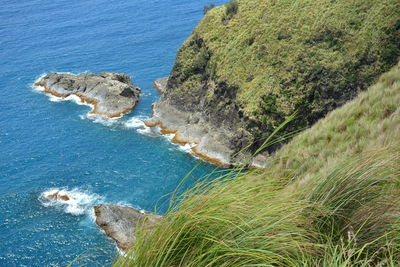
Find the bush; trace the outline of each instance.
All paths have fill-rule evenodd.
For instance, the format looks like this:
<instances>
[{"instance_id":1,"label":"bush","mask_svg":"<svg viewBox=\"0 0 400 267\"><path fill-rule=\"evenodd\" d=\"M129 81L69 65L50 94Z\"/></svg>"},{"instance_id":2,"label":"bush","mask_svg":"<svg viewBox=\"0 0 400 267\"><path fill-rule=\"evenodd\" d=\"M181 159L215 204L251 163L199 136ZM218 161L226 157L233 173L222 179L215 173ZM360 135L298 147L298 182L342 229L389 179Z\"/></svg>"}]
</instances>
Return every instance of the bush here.
<instances>
[{"instance_id":1,"label":"bush","mask_svg":"<svg viewBox=\"0 0 400 267\"><path fill-rule=\"evenodd\" d=\"M203 7L203 14L206 15L206 13L215 7L215 4L211 3L212 4L206 5Z\"/></svg>"},{"instance_id":2,"label":"bush","mask_svg":"<svg viewBox=\"0 0 400 267\"><path fill-rule=\"evenodd\" d=\"M232 1L226 4L225 14L222 19L223 22L226 22L233 18L233 17L238 11L238 5L237 1Z\"/></svg>"}]
</instances>

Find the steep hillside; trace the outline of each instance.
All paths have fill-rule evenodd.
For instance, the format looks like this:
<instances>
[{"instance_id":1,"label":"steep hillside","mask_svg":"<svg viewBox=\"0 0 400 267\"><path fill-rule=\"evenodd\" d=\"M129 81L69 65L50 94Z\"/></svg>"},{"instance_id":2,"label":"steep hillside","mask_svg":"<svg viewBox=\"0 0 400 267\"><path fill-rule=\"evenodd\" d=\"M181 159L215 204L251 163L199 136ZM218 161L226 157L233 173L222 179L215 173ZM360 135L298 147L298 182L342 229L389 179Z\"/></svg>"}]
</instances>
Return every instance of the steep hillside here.
<instances>
[{"instance_id":1,"label":"steep hillside","mask_svg":"<svg viewBox=\"0 0 400 267\"><path fill-rule=\"evenodd\" d=\"M294 1L278 0L237 0L209 11L178 52L176 62L171 72L165 93L154 107L155 122L178 134L180 142L194 142L199 144L197 151L226 163L236 163L241 160L232 155L254 142L253 149L259 146L263 137L267 136L290 115L297 113L297 121L280 133L283 134L310 126L330 111L342 105L375 82L378 76L396 64L400 54L400 2L396 0L377 1L373 0L298 0ZM270 147L270 151L275 150L278 145ZM266 162L261 157L258 162Z\"/></svg>"},{"instance_id":2,"label":"steep hillside","mask_svg":"<svg viewBox=\"0 0 400 267\"><path fill-rule=\"evenodd\" d=\"M348 103L334 111L309 129L297 136L274 155L266 170L256 170L240 174L238 169L211 182L199 184L176 198L178 204L170 210L154 232L142 233L129 254L116 262L117 266L324 266L399 266L400 262L400 104L400 64L382 76L377 83Z\"/></svg>"}]
</instances>

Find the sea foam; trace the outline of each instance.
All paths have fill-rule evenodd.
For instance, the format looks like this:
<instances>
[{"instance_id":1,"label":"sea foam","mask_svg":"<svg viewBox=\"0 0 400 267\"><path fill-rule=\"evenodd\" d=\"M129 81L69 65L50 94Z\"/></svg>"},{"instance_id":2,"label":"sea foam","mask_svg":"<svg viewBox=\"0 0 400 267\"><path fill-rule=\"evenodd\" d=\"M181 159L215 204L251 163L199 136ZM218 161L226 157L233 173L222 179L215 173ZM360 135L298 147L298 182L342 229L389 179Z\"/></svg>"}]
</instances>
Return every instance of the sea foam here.
<instances>
[{"instance_id":1,"label":"sea foam","mask_svg":"<svg viewBox=\"0 0 400 267\"><path fill-rule=\"evenodd\" d=\"M142 116L136 116L138 117L133 117L123 123L125 128L131 128L136 129L136 131L140 134L148 136L152 136L152 137L156 136L160 136L160 130L156 128L159 128L157 127L149 127L144 124L143 120L147 119L146 117Z\"/></svg>"},{"instance_id":2,"label":"sea foam","mask_svg":"<svg viewBox=\"0 0 400 267\"><path fill-rule=\"evenodd\" d=\"M38 199L44 207L54 207L60 209L66 213L74 215L82 215L88 212L93 205L103 200L99 195L91 193L75 188L70 190L63 188L52 188L41 193ZM62 196L67 196L69 199L62 199L61 197L51 198L55 195Z\"/></svg>"},{"instance_id":3,"label":"sea foam","mask_svg":"<svg viewBox=\"0 0 400 267\"><path fill-rule=\"evenodd\" d=\"M124 126L127 128L144 128L145 126L143 120L147 118L139 116L137 117L133 117L128 120L124 123Z\"/></svg>"},{"instance_id":4,"label":"sea foam","mask_svg":"<svg viewBox=\"0 0 400 267\"><path fill-rule=\"evenodd\" d=\"M95 114L90 113L86 113L88 114L78 116L82 119L87 119L95 123L101 124L108 127L115 126L119 124L120 124L119 118L110 118Z\"/></svg>"}]
</instances>

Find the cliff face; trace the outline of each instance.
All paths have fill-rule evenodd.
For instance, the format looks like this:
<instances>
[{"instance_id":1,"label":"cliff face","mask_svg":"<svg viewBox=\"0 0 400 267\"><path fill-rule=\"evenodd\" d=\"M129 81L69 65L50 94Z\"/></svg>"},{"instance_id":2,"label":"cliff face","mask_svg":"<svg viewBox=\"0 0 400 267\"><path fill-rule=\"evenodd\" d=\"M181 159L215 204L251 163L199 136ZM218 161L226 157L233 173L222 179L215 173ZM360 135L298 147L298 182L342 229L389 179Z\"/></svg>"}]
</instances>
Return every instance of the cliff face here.
<instances>
[{"instance_id":1,"label":"cliff face","mask_svg":"<svg viewBox=\"0 0 400 267\"><path fill-rule=\"evenodd\" d=\"M193 137L192 130L186 128L189 124L192 129L197 125L195 137L203 153L213 154L218 142L224 148L223 157L226 162L233 163L237 161L233 155L249 144L254 143L253 150L259 146L263 137L267 136L290 115L297 113L296 120L278 134L282 135L310 126L330 111L342 105L372 84L378 76L397 63L400 53L400 2L396 0L375 1L371 0L338 1L316 0L287 1L279 0L264 1L259 0L238 0L209 11L188 39L178 51L176 62L173 68L163 95L155 107L156 119L162 122L169 119L167 110L172 110L177 118L173 123L166 123L168 128L180 129L186 141ZM272 151L279 145L268 148Z\"/></svg>"}]
</instances>

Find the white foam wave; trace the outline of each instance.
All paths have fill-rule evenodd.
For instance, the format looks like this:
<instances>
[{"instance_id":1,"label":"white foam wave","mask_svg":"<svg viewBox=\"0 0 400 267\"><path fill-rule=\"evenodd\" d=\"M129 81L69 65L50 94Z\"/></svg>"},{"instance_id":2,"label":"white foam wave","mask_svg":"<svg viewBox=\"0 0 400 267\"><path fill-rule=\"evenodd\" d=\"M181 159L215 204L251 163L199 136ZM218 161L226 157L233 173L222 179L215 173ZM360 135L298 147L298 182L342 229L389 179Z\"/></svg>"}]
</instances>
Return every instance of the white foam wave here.
<instances>
[{"instance_id":1,"label":"white foam wave","mask_svg":"<svg viewBox=\"0 0 400 267\"><path fill-rule=\"evenodd\" d=\"M36 86L35 84L39 82L47 73L45 73L41 74L37 79L36 78L33 84L31 84L31 89L32 87L33 91L39 92L43 92L45 88L41 86Z\"/></svg>"},{"instance_id":2,"label":"white foam wave","mask_svg":"<svg viewBox=\"0 0 400 267\"><path fill-rule=\"evenodd\" d=\"M67 97L63 99L74 102L75 104L87 106L91 107L93 110L94 106L95 105L82 101L81 98L75 95L70 95Z\"/></svg>"},{"instance_id":3,"label":"white foam wave","mask_svg":"<svg viewBox=\"0 0 400 267\"><path fill-rule=\"evenodd\" d=\"M194 154L192 150L193 147L197 145L193 143L188 143L184 145L178 145L178 149L186 153Z\"/></svg>"},{"instance_id":4,"label":"white foam wave","mask_svg":"<svg viewBox=\"0 0 400 267\"><path fill-rule=\"evenodd\" d=\"M156 137L160 136L160 130L155 127L149 127L145 126L144 128L140 128L136 130L139 133L143 135L154 137Z\"/></svg>"},{"instance_id":5,"label":"white foam wave","mask_svg":"<svg viewBox=\"0 0 400 267\"><path fill-rule=\"evenodd\" d=\"M54 188L42 192L38 198L42 205L46 207L55 207L62 210L66 213L74 215L81 215L87 213L92 205L102 200L102 199L99 195L80 190L77 188L70 190L61 188Z\"/></svg>"},{"instance_id":6,"label":"white foam wave","mask_svg":"<svg viewBox=\"0 0 400 267\"><path fill-rule=\"evenodd\" d=\"M144 128L146 127L143 121L144 117L132 117L124 123L125 127L128 128Z\"/></svg>"},{"instance_id":7,"label":"white foam wave","mask_svg":"<svg viewBox=\"0 0 400 267\"><path fill-rule=\"evenodd\" d=\"M147 118L143 116L136 116L138 117L133 117L123 123L124 127L127 128L131 128L136 129L136 131L140 134L148 136L152 136L152 137L156 136L160 136L160 131L159 127L149 127L144 124L143 120L144 120Z\"/></svg>"},{"instance_id":8,"label":"white foam wave","mask_svg":"<svg viewBox=\"0 0 400 267\"><path fill-rule=\"evenodd\" d=\"M187 143L183 145L181 144L177 144L172 141L173 137L174 139L175 134L166 134L162 136L164 137L174 145L174 149L176 149L186 153L190 154L196 158L198 158L194 152L193 152L192 148L196 146L198 144L194 143Z\"/></svg>"},{"instance_id":9,"label":"white foam wave","mask_svg":"<svg viewBox=\"0 0 400 267\"><path fill-rule=\"evenodd\" d=\"M93 122L96 123L104 125L109 127L114 126L120 123L119 120L119 118L110 118L103 116L95 114L90 113L86 113L88 114L78 116L82 119L88 119Z\"/></svg>"},{"instance_id":10,"label":"white foam wave","mask_svg":"<svg viewBox=\"0 0 400 267\"><path fill-rule=\"evenodd\" d=\"M172 142L173 137L174 139L175 134L164 134L163 137L164 137L170 141Z\"/></svg>"},{"instance_id":11,"label":"white foam wave","mask_svg":"<svg viewBox=\"0 0 400 267\"><path fill-rule=\"evenodd\" d=\"M66 101L66 99L64 98L59 97L52 95L49 94L47 95L49 100L52 102L59 102Z\"/></svg>"}]
</instances>

